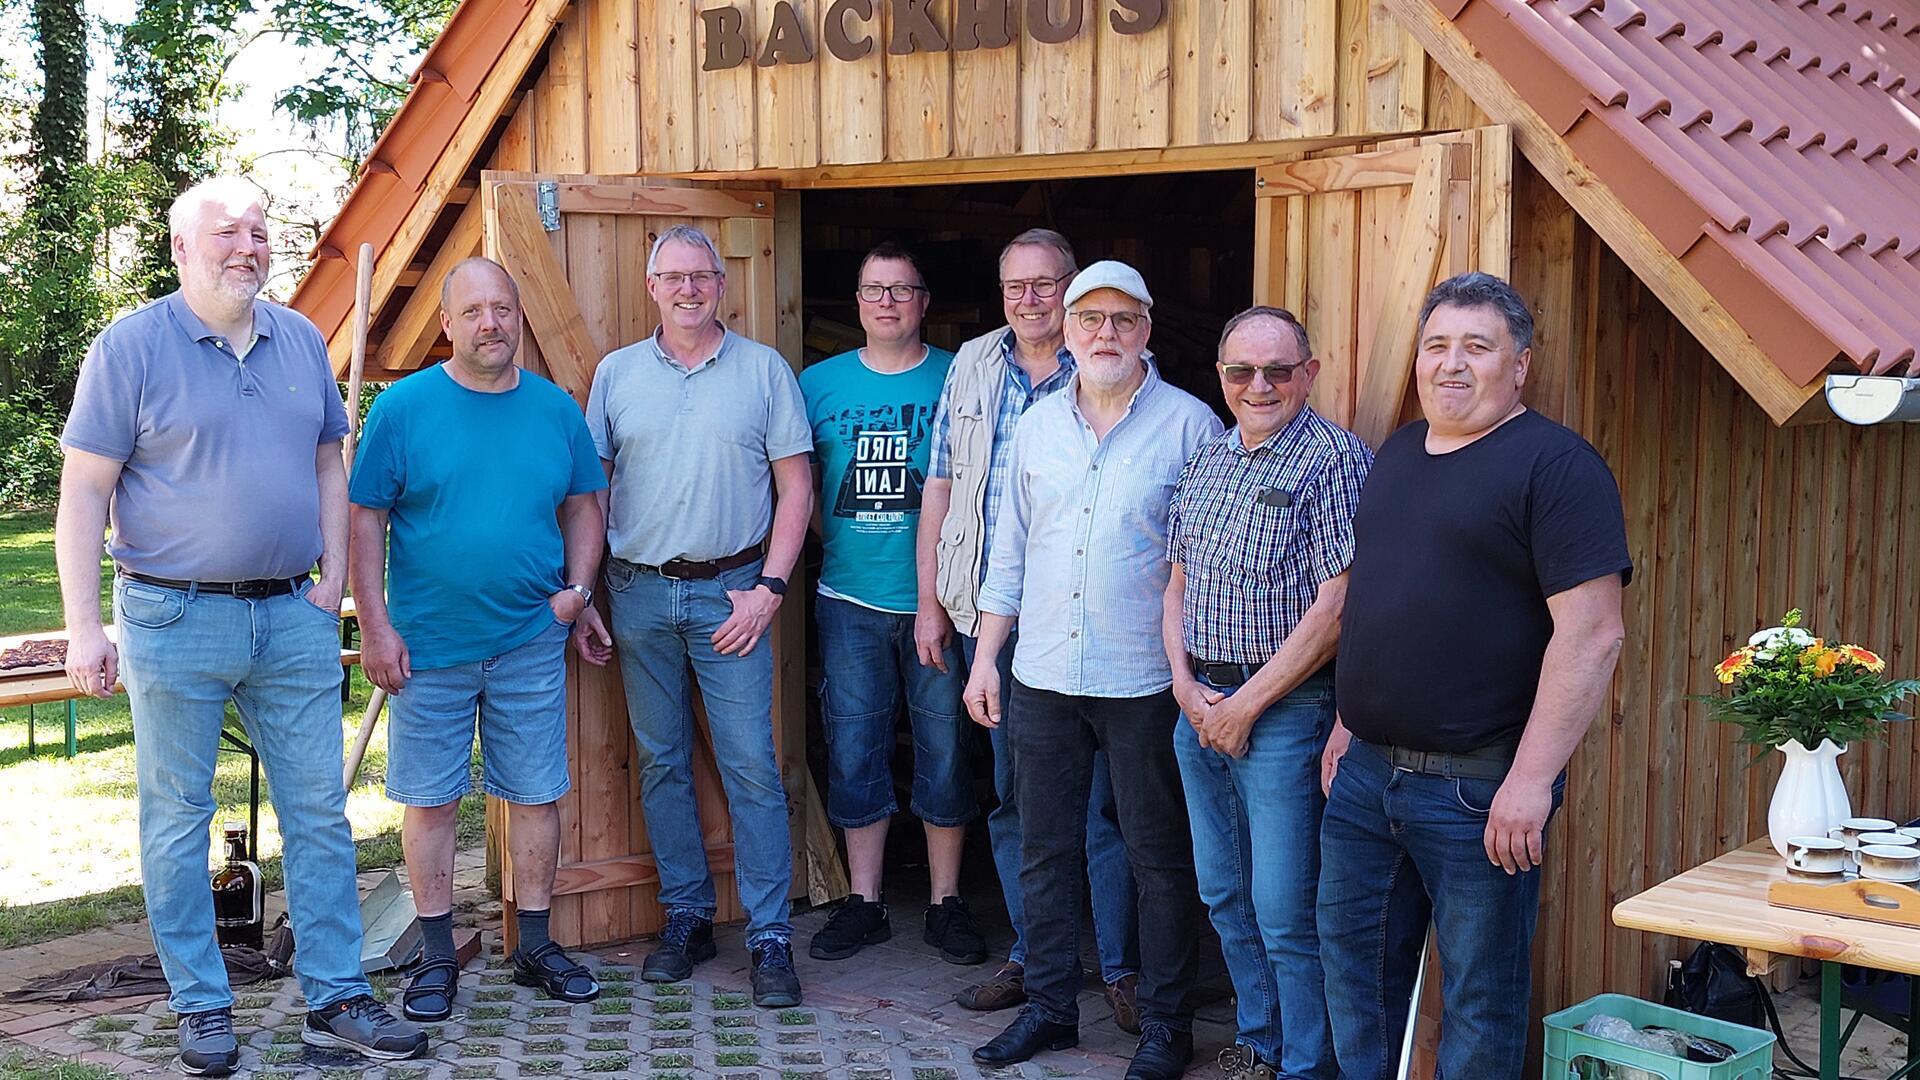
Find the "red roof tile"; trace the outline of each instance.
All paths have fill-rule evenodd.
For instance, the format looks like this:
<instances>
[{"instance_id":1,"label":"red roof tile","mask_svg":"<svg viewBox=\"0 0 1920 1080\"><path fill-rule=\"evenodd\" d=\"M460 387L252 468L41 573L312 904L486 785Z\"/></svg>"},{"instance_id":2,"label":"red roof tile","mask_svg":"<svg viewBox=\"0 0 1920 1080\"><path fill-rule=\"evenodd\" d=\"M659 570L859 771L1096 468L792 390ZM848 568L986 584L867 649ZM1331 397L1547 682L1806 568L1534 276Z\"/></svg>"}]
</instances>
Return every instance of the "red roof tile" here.
<instances>
[{"instance_id":1,"label":"red roof tile","mask_svg":"<svg viewBox=\"0 0 1920 1080\"><path fill-rule=\"evenodd\" d=\"M1838 356L1874 373L1913 364L1920 341L1920 0L1467 0L1452 20L1497 71L1515 86L1670 252L1699 277L1784 371L1803 386ZM1583 115L1569 115L1562 78L1584 88ZM1548 108L1540 108L1528 90L1547 87Z\"/></svg>"}]
</instances>

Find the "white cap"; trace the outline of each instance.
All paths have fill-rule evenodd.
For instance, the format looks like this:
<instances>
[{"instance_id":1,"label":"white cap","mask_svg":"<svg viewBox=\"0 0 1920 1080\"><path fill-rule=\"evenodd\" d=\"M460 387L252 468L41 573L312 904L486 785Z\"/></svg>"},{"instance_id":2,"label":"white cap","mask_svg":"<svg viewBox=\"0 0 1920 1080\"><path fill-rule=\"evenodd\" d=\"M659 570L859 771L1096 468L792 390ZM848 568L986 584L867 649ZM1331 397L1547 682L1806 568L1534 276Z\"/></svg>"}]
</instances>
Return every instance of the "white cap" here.
<instances>
[{"instance_id":1,"label":"white cap","mask_svg":"<svg viewBox=\"0 0 1920 1080\"><path fill-rule=\"evenodd\" d=\"M1078 272L1067 289L1063 302L1063 306L1070 306L1090 292L1105 288L1115 289L1137 300L1149 310L1154 303L1140 273L1128 264L1114 260L1100 260Z\"/></svg>"}]
</instances>

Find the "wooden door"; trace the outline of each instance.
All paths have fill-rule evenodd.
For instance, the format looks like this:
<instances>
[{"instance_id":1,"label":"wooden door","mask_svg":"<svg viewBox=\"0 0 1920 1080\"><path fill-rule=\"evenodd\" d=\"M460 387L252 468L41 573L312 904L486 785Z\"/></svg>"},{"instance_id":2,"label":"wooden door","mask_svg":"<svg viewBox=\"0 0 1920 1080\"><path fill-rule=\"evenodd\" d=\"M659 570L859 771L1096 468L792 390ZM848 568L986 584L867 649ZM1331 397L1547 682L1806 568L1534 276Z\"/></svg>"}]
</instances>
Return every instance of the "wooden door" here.
<instances>
[{"instance_id":1,"label":"wooden door","mask_svg":"<svg viewBox=\"0 0 1920 1080\"><path fill-rule=\"evenodd\" d=\"M486 172L481 185L484 251L507 268L519 286L528 331L519 362L559 384L585 409L594 369L605 353L653 333L660 318L645 289L645 264L655 236L673 224L695 224L713 237L724 259L728 285L722 317L730 329L773 346L799 366L797 214L781 215L798 204L772 191L673 186L644 178L568 177ZM568 754L573 788L560 802L562 836L552 906L552 934L567 945L618 941L657 931L662 923L657 877L640 804L638 768L617 661L603 669L582 663L569 652ZM819 802L805 767L804 604L785 603L771 639L775 662L773 722L788 792L789 820L795 855L794 894L823 900L846 891ZM721 922L743 917L734 887L732 835L726 804L702 716L695 755L696 787L705 848L715 881ZM511 862L502 842L502 891L512 911ZM505 816L490 806L489 825L505 838ZM790 595L805 596L805 584L795 576ZM515 923L505 919L510 948Z\"/></svg>"},{"instance_id":2,"label":"wooden door","mask_svg":"<svg viewBox=\"0 0 1920 1080\"><path fill-rule=\"evenodd\" d=\"M1511 255L1511 139L1503 125L1378 144L1372 148L1265 166L1257 170L1255 302L1285 307L1303 320L1323 367L1309 400L1323 416L1354 431L1375 448L1418 408L1408 390L1418 307L1433 283L1471 269L1508 277Z\"/></svg>"},{"instance_id":3,"label":"wooden door","mask_svg":"<svg viewBox=\"0 0 1920 1080\"><path fill-rule=\"evenodd\" d=\"M1409 392L1419 305L1436 282L1473 269L1508 278L1511 261L1512 140L1502 125L1384 143L1371 148L1261 167L1256 174L1256 236L1255 302L1285 307L1301 318L1323 367L1309 398L1321 415L1351 430L1376 449L1398 426L1418 416L1418 400ZM1440 1012L1439 957L1434 949L1427 970L1408 1075L1416 1080L1433 1076Z\"/></svg>"}]
</instances>

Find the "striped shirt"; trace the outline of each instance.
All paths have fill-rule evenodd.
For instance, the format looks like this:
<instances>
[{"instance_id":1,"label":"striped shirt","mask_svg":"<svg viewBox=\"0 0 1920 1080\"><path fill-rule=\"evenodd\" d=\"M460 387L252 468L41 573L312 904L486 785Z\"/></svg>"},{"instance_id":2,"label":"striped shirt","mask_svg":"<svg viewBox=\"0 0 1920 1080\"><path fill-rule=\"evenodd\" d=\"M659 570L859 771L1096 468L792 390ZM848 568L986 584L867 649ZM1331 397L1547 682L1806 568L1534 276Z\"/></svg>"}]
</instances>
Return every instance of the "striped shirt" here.
<instances>
[{"instance_id":1,"label":"striped shirt","mask_svg":"<svg viewBox=\"0 0 1920 1080\"><path fill-rule=\"evenodd\" d=\"M1168 510L1184 461L1221 431L1220 422L1205 404L1161 380L1151 363L1124 416L1099 439L1081 414L1073 387L1038 404L1020 421L1014 443L1010 480L988 576L978 601L981 612L1017 617L1018 635L1012 665L1013 674L1028 687L1074 696L1128 698L1155 694L1171 685L1171 673L1160 635L1160 611L1171 568L1166 563Z\"/></svg>"},{"instance_id":2,"label":"striped shirt","mask_svg":"<svg viewBox=\"0 0 1920 1080\"><path fill-rule=\"evenodd\" d=\"M1305 407L1286 427L1255 448L1245 449L1237 426L1203 446L1184 467L1172 507L1167 560L1186 565L1182 627L1187 652L1206 661L1260 665L1271 659L1311 606L1321 584L1347 570L1354 553L1352 521L1373 455L1361 440Z\"/></svg>"},{"instance_id":3,"label":"striped shirt","mask_svg":"<svg viewBox=\"0 0 1920 1080\"><path fill-rule=\"evenodd\" d=\"M1058 369L1035 386L1014 356L1015 335L1009 328L999 342L1005 369L1005 381L994 423L988 476L984 490L983 527L980 562L982 581L987 573L998 512L1008 473L1014 432L1021 416L1036 402L1068 385L1077 363L1064 345L1057 352ZM929 461L928 477L951 480L950 439L951 384L954 369L950 366L937 411Z\"/></svg>"}]
</instances>

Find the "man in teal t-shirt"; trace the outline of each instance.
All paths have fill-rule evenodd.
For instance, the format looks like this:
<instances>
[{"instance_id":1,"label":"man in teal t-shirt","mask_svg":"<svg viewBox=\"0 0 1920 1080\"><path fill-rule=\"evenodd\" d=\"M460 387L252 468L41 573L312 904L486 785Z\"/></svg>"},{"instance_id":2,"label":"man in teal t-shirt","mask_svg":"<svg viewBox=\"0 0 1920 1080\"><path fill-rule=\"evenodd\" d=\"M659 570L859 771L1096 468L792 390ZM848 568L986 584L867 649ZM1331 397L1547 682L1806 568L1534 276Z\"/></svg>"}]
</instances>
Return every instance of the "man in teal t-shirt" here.
<instances>
[{"instance_id":1,"label":"man in teal t-shirt","mask_svg":"<svg viewBox=\"0 0 1920 1080\"><path fill-rule=\"evenodd\" d=\"M515 365L522 325L517 288L503 267L478 257L456 265L442 287L442 325L455 347L452 360L397 382L374 401L349 486L352 578L363 639L363 669L370 681L391 694L387 795L407 807L402 823L405 854L425 939L426 958L402 996L408 1018L436 1022L450 1016L459 978L449 922L458 800L467 792L476 712L482 746L484 790L508 803L519 945L513 956L515 980L567 1001L593 1000L599 987L548 935L549 902L560 834L556 802L567 790L565 647L572 626L577 652L597 665L611 658L611 639L590 601L603 546L604 520L595 494L607 483L580 407L556 385Z\"/></svg>"},{"instance_id":2,"label":"man in teal t-shirt","mask_svg":"<svg viewBox=\"0 0 1920 1080\"><path fill-rule=\"evenodd\" d=\"M964 826L977 812L968 766L968 725L960 704L961 666L958 650L949 646L940 664L921 666L912 631L917 603L916 541L933 421L952 354L923 344L919 331L930 297L918 265L908 251L890 243L874 248L861 263L856 294L867 345L808 367L800 375L821 476L820 520L825 556L815 611L825 677L821 700L829 750L828 817L845 831L853 892L810 943L811 956L841 960L892 934L881 892L881 869L889 820L897 810L890 768L894 719L904 686L916 757L910 808L926 829L932 887L924 937L954 963L980 963L987 950L957 889Z\"/></svg>"}]
</instances>

